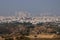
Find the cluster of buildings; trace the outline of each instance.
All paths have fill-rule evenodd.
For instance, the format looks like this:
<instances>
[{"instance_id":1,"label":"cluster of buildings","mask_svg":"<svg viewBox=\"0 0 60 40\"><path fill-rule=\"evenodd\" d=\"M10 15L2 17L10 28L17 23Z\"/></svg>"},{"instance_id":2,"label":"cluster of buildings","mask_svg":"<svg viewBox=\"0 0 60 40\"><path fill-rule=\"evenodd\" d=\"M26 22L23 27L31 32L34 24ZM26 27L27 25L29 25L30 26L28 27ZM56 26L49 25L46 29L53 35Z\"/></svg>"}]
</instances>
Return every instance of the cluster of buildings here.
<instances>
[{"instance_id":1,"label":"cluster of buildings","mask_svg":"<svg viewBox=\"0 0 60 40\"><path fill-rule=\"evenodd\" d=\"M35 24L41 22L53 22L60 21L60 16L56 17L47 16L39 17L23 17L17 16L19 17L13 16L7 16L9 17L0 16L0 23L5 22L9 22L7 23L15 21L18 22L23 22L21 23L25 22L29 22L33 24Z\"/></svg>"}]
</instances>

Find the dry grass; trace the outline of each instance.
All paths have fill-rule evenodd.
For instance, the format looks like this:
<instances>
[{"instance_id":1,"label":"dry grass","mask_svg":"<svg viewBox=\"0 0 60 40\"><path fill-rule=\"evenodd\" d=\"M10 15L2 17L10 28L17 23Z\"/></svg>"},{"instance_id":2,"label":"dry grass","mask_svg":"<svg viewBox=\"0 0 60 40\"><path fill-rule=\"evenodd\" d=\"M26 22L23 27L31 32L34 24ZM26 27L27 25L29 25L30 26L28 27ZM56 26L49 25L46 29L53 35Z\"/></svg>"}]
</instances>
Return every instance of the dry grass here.
<instances>
[{"instance_id":1,"label":"dry grass","mask_svg":"<svg viewBox=\"0 0 60 40\"><path fill-rule=\"evenodd\" d=\"M31 35L25 37L33 38L60 38L60 36L55 34L41 34L37 35ZM35 37L35 36L36 36L37 37Z\"/></svg>"}]
</instances>

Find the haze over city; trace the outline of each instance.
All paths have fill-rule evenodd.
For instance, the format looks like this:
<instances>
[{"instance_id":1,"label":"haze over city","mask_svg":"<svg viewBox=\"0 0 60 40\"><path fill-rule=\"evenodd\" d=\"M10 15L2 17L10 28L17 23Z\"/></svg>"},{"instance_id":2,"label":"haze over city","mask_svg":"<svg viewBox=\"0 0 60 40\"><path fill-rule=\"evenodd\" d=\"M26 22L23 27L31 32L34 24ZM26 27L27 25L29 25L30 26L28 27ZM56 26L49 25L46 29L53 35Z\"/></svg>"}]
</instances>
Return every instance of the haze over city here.
<instances>
[{"instance_id":1,"label":"haze over city","mask_svg":"<svg viewBox=\"0 0 60 40\"><path fill-rule=\"evenodd\" d=\"M60 40L60 0L0 0L0 40Z\"/></svg>"},{"instance_id":2,"label":"haze over city","mask_svg":"<svg viewBox=\"0 0 60 40\"><path fill-rule=\"evenodd\" d=\"M0 16L12 16L19 12L24 11L22 12L26 11L32 15L33 16L48 15L55 15L60 16L60 0L0 0Z\"/></svg>"}]
</instances>

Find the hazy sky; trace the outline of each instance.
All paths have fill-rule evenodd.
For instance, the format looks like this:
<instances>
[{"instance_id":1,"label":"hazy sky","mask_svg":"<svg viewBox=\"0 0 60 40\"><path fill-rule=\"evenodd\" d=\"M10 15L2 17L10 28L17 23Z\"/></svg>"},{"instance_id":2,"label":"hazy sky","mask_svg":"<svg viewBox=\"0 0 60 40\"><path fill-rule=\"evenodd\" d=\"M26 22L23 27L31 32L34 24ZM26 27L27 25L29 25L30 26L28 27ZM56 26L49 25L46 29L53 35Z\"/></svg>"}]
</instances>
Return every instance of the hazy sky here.
<instances>
[{"instance_id":1,"label":"hazy sky","mask_svg":"<svg viewBox=\"0 0 60 40\"><path fill-rule=\"evenodd\" d=\"M17 12L21 11L24 10L22 11L27 11L31 13L33 15L48 14L51 15L60 15L60 0L0 0L0 16L1 16L14 15L16 11Z\"/></svg>"}]
</instances>

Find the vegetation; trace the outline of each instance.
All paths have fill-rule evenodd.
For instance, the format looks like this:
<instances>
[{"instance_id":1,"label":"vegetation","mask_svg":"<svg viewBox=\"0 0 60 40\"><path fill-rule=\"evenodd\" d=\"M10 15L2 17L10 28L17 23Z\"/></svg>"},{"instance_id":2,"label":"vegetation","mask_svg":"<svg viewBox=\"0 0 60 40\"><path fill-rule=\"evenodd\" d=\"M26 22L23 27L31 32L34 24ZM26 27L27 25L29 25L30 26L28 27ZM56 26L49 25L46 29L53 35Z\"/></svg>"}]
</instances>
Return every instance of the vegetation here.
<instances>
[{"instance_id":1,"label":"vegetation","mask_svg":"<svg viewBox=\"0 0 60 40\"><path fill-rule=\"evenodd\" d=\"M54 34L58 35L59 34L60 35L60 26L59 28L60 23L52 22L50 22L46 23L48 22L44 23L38 23L35 25L31 24L33 23L27 22L22 23L18 22L14 22L10 23L0 23L0 36L3 38L5 38L5 40L14 40L14 39L14 35L16 38L15 39L20 40L30 40L30 38L25 36L34 35L35 39L37 36L35 35L44 34ZM60 36L59 36L55 36L59 38ZM8 34L8 38L7 35L6 34ZM6 35L4 36L1 35ZM43 39L42 38L42 40L43 40ZM46 40L47 40L47 39L46 38Z\"/></svg>"}]
</instances>

